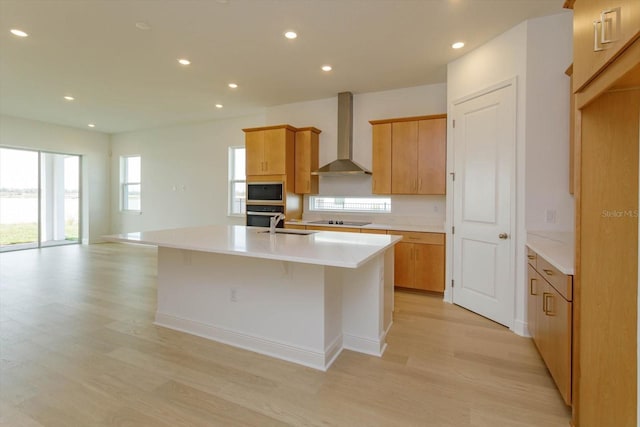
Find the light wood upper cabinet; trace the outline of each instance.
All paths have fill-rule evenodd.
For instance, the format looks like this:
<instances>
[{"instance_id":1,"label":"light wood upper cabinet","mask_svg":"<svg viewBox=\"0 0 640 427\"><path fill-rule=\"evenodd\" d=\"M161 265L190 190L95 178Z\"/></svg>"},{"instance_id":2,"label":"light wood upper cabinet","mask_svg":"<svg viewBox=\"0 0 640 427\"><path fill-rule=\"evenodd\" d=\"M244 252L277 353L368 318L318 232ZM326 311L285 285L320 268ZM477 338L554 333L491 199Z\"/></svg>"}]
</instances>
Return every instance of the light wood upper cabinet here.
<instances>
[{"instance_id":1,"label":"light wood upper cabinet","mask_svg":"<svg viewBox=\"0 0 640 427\"><path fill-rule=\"evenodd\" d=\"M437 115L397 119L369 121L373 126L373 145L372 149L373 179L372 193L377 194L445 194L446 162L446 115Z\"/></svg>"},{"instance_id":2,"label":"light wood upper cabinet","mask_svg":"<svg viewBox=\"0 0 640 427\"><path fill-rule=\"evenodd\" d=\"M406 121L402 122L392 123L392 131L391 177L392 194L416 194L418 189L418 121Z\"/></svg>"},{"instance_id":3,"label":"light wood upper cabinet","mask_svg":"<svg viewBox=\"0 0 640 427\"><path fill-rule=\"evenodd\" d=\"M319 190L319 177L316 175L311 175L311 172L319 168L319 138L320 130L312 127L308 128L301 128L296 131L295 138L295 192L298 194L317 194Z\"/></svg>"},{"instance_id":4,"label":"light wood upper cabinet","mask_svg":"<svg viewBox=\"0 0 640 427\"><path fill-rule=\"evenodd\" d=\"M295 129L287 125L260 128L244 129L245 135L246 159L246 175L286 175L287 173L294 174Z\"/></svg>"},{"instance_id":5,"label":"light wood upper cabinet","mask_svg":"<svg viewBox=\"0 0 640 427\"><path fill-rule=\"evenodd\" d=\"M636 0L576 0L574 6L574 64L573 89L577 92L582 88L640 34L640 2Z\"/></svg>"},{"instance_id":6,"label":"light wood upper cabinet","mask_svg":"<svg viewBox=\"0 0 640 427\"><path fill-rule=\"evenodd\" d=\"M446 118L423 120L418 121L418 194L445 194L446 178Z\"/></svg>"},{"instance_id":7,"label":"light wood upper cabinet","mask_svg":"<svg viewBox=\"0 0 640 427\"><path fill-rule=\"evenodd\" d=\"M391 194L391 133L392 123L373 124L372 133L372 192L375 194Z\"/></svg>"}]
</instances>

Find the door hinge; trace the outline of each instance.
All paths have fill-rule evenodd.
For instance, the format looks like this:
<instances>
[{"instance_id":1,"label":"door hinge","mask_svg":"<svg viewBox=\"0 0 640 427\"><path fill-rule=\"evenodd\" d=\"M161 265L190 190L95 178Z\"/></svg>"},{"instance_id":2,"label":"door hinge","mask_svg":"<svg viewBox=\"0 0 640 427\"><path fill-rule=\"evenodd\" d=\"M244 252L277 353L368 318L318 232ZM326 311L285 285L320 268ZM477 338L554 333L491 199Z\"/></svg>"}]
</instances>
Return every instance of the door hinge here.
<instances>
[{"instance_id":1,"label":"door hinge","mask_svg":"<svg viewBox=\"0 0 640 427\"><path fill-rule=\"evenodd\" d=\"M456 122L454 118L452 121L452 127L455 128L455 127Z\"/></svg>"},{"instance_id":2,"label":"door hinge","mask_svg":"<svg viewBox=\"0 0 640 427\"><path fill-rule=\"evenodd\" d=\"M451 286L453 289L454 285L454 281L452 278L451 282Z\"/></svg>"},{"instance_id":3,"label":"door hinge","mask_svg":"<svg viewBox=\"0 0 640 427\"><path fill-rule=\"evenodd\" d=\"M452 181L455 181L455 172L450 172L451 178L452 176Z\"/></svg>"},{"instance_id":4,"label":"door hinge","mask_svg":"<svg viewBox=\"0 0 640 427\"><path fill-rule=\"evenodd\" d=\"M452 226L452 234L455 234L455 226Z\"/></svg>"}]
</instances>

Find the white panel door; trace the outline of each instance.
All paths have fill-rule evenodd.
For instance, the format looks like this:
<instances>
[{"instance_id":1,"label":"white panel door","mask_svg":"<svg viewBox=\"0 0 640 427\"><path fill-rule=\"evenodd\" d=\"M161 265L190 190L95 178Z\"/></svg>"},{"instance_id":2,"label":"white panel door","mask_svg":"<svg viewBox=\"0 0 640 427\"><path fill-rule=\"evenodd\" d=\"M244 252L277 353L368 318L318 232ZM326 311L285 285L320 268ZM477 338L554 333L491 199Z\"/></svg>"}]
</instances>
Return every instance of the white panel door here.
<instances>
[{"instance_id":1,"label":"white panel door","mask_svg":"<svg viewBox=\"0 0 640 427\"><path fill-rule=\"evenodd\" d=\"M515 247L510 237L515 227L512 205L515 201L515 151L516 137L514 84L511 82L489 92L455 104L453 108L454 130L454 188L453 281L453 302L511 328L514 316L514 271Z\"/></svg>"}]
</instances>

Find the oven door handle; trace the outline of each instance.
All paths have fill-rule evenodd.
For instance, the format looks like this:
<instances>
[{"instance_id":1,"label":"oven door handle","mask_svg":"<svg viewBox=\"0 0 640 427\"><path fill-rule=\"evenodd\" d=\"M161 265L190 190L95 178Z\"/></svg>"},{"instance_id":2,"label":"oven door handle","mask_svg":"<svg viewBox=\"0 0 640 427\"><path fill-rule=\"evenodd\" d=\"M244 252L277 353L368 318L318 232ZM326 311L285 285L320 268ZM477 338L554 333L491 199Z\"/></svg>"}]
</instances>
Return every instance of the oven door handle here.
<instances>
[{"instance_id":1,"label":"oven door handle","mask_svg":"<svg viewBox=\"0 0 640 427\"><path fill-rule=\"evenodd\" d=\"M266 216L275 216L281 213L282 212L259 212L247 211L247 215Z\"/></svg>"}]
</instances>

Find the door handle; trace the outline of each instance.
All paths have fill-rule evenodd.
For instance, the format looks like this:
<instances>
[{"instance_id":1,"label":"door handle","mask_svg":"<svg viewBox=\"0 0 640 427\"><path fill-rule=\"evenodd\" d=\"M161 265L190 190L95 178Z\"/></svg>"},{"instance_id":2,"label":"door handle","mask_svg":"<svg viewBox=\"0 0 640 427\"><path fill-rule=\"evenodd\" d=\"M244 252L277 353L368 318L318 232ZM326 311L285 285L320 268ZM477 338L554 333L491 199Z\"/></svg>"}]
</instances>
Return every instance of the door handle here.
<instances>
[{"instance_id":1,"label":"door handle","mask_svg":"<svg viewBox=\"0 0 640 427\"><path fill-rule=\"evenodd\" d=\"M497 236L501 239L504 240L508 239L509 235L506 233L501 233Z\"/></svg>"}]
</instances>

